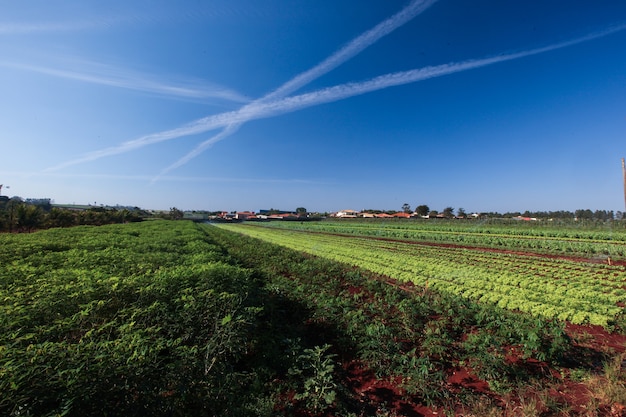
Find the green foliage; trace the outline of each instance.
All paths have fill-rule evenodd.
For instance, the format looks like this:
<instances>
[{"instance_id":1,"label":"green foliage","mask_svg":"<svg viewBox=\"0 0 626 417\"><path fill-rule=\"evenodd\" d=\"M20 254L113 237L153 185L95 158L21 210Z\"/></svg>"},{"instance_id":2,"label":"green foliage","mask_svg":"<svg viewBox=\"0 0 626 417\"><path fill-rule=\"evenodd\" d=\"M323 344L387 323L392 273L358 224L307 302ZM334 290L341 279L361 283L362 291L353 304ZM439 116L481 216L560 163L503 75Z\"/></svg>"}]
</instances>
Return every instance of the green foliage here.
<instances>
[{"instance_id":1,"label":"green foliage","mask_svg":"<svg viewBox=\"0 0 626 417\"><path fill-rule=\"evenodd\" d=\"M35 230L59 227L67 227L81 225L98 225L133 222L137 222L143 220L138 212L128 210L106 209L102 207L94 207L78 210L65 209L51 206L49 200L28 200L24 202L15 197L7 202L0 201L0 232L30 232Z\"/></svg>"},{"instance_id":2,"label":"green foliage","mask_svg":"<svg viewBox=\"0 0 626 417\"><path fill-rule=\"evenodd\" d=\"M257 228L236 228L275 243L263 242L216 227L185 222L159 221L97 227L84 226L0 237L0 415L130 415L178 416L207 415L244 416L298 415L304 410L322 415L368 415L374 410L348 387L345 363L359 363L383 380L393 381L413 400L437 406L456 400L457 393L446 380L460 363L471 364L480 377L489 378L493 389L502 392L533 381L534 377L524 361L560 364L572 345L556 315L568 317L572 308L584 312L583 321L608 321L615 312L608 306L624 298L620 267L594 265L595 282L584 278L590 271L579 271L570 263L539 258L504 257L389 242L319 235ZM506 355L518 351L521 364L510 363ZM398 287L402 280L415 283L410 292ZM568 277L569 287L557 282ZM398 280L387 282L395 273Z\"/></svg>"},{"instance_id":3,"label":"green foliage","mask_svg":"<svg viewBox=\"0 0 626 417\"><path fill-rule=\"evenodd\" d=\"M306 408L318 413L327 409L335 402L337 395L337 384L334 377L335 365L334 358L338 355L327 353L330 345L327 344L305 349L298 357L294 366L291 367L288 372L289 376L295 379L297 386L297 391L294 398L299 401L302 401Z\"/></svg>"},{"instance_id":4,"label":"green foliage","mask_svg":"<svg viewBox=\"0 0 626 417\"><path fill-rule=\"evenodd\" d=\"M224 257L192 223L153 222L130 225L57 229L26 235L1 236L0 257L3 267L0 272L0 411L2 415L185 415L212 414L247 415L246 409L266 395L259 391L246 391L256 378L254 370L239 370L254 343L254 325L261 310L256 286L249 271L226 263Z\"/></svg>"}]
</instances>

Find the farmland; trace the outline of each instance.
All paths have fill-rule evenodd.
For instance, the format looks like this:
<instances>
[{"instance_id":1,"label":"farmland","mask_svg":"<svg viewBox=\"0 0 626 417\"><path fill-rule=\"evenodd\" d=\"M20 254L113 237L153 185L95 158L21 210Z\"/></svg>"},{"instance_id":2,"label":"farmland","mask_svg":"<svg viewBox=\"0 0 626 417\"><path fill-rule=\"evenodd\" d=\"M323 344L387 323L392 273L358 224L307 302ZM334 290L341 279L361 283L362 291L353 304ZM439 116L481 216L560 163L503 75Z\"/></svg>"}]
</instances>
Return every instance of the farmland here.
<instances>
[{"instance_id":1,"label":"farmland","mask_svg":"<svg viewBox=\"0 0 626 417\"><path fill-rule=\"evenodd\" d=\"M455 245L535 252L602 259L613 258L626 258L626 229L623 222L576 223L574 222L544 223L495 220L448 221L444 220L422 221L339 220L319 222L289 222L269 223L264 226L285 229L314 231L355 236L386 238L421 242L451 244Z\"/></svg>"},{"instance_id":2,"label":"farmland","mask_svg":"<svg viewBox=\"0 0 626 417\"><path fill-rule=\"evenodd\" d=\"M470 240L485 249L503 245L508 249L521 249L513 243L521 240L542 253L561 254L575 246L577 256L610 253L615 260L626 246L622 240L615 243L615 237L595 232L580 233L557 233L549 229L540 232L524 230L516 233L514 229L485 228L481 231L453 229L457 226L450 223L423 228L399 228L397 223L380 227L375 223L335 223L286 224L288 228L233 225L223 226L241 233L295 249L367 269L375 273L423 287L427 286L482 302L496 304L500 307L569 321L575 324L591 323L609 328L623 314L620 305L626 303L626 291L623 287L626 279L626 268L622 265L610 265L606 262L596 263L522 253L482 250L455 245L416 245L415 242L464 242ZM327 233L302 233L307 230L320 230ZM387 239L372 239L368 236L383 237ZM389 239L400 235L404 240ZM548 239L538 237L548 235Z\"/></svg>"},{"instance_id":3,"label":"farmland","mask_svg":"<svg viewBox=\"0 0 626 417\"><path fill-rule=\"evenodd\" d=\"M157 221L131 224L54 229L23 235L0 235L0 415L29 415L284 416L505 415L617 415L626 401L626 379L621 371L625 339L622 313L625 271L620 253L621 232L602 239L603 230L579 229L579 237L542 236L552 244L529 254L509 243L525 235L485 226L470 233L495 236L507 245L483 241L479 250L451 243L455 231L424 230L431 238L386 235L421 232L377 225L338 223L269 223L263 225L204 225L181 221ZM527 230L526 238L540 243L543 237ZM560 250L556 241L580 243Z\"/></svg>"}]
</instances>

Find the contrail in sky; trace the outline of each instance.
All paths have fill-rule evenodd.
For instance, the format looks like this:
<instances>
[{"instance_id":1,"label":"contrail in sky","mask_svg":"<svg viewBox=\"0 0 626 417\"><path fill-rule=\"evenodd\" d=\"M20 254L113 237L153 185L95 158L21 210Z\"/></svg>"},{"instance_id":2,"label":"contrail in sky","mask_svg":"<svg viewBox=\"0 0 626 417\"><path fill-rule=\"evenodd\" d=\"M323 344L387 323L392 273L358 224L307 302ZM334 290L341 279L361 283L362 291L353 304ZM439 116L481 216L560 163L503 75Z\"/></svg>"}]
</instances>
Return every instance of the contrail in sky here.
<instances>
[{"instance_id":1,"label":"contrail in sky","mask_svg":"<svg viewBox=\"0 0 626 417\"><path fill-rule=\"evenodd\" d=\"M571 40L529 50L490 57L486 58L426 67L419 69L388 74L371 79L367 81L342 84L308 93L271 101L266 103L252 103L236 111L227 112L203 118L182 127L145 136L124 143L119 146L105 149L88 154L81 158L60 165L47 170L56 170L73 165L131 151L149 145L189 135L197 134L238 123L244 123L252 120L273 117L320 104L332 102L386 88L415 82L530 56L552 51L602 37L626 29L626 23L608 29Z\"/></svg>"},{"instance_id":2,"label":"contrail in sky","mask_svg":"<svg viewBox=\"0 0 626 417\"><path fill-rule=\"evenodd\" d=\"M59 23L31 23L27 24L21 23L12 23L0 22L0 35L16 35L51 32L60 32L81 30L107 26L117 24L120 20L116 18L115 20L103 21L98 22L94 21L71 22Z\"/></svg>"},{"instance_id":3,"label":"contrail in sky","mask_svg":"<svg viewBox=\"0 0 626 417\"><path fill-rule=\"evenodd\" d=\"M273 91L240 109L242 111L259 104L284 97L332 70L350 59L385 36L414 18L434 4L437 0L414 0L399 12L358 36L342 48L317 65L291 79ZM224 139L237 131L243 122L239 122L236 126L230 125L221 132L206 140L173 164L163 169L159 175L153 178L152 182L157 181L160 177L185 164L202 153L214 144Z\"/></svg>"},{"instance_id":4,"label":"contrail in sky","mask_svg":"<svg viewBox=\"0 0 626 417\"><path fill-rule=\"evenodd\" d=\"M46 22L34 22L28 23L14 21L19 19L9 17L9 21L0 21L0 35L16 36L26 35L69 32L98 29L108 29L116 26L134 24L151 20L150 16L146 16L146 12L134 13L128 11L116 16L102 16L102 12L92 16L86 16L82 19L66 20L64 21L56 16L49 16L50 21Z\"/></svg>"},{"instance_id":5,"label":"contrail in sky","mask_svg":"<svg viewBox=\"0 0 626 417\"><path fill-rule=\"evenodd\" d=\"M184 81L177 83L165 82L137 72L120 69L112 66L82 61L72 62L73 66L81 66L85 68L81 71L51 68L42 66L0 61L0 67L12 68L40 73L52 76L103 85L173 97L194 99L215 98L241 103L248 103L250 99L232 90L219 86L193 81Z\"/></svg>"},{"instance_id":6,"label":"contrail in sky","mask_svg":"<svg viewBox=\"0 0 626 417\"><path fill-rule=\"evenodd\" d=\"M31 179L38 176L45 178L56 177L54 178L78 179L82 178L91 179L105 179L135 181L145 182L151 179L151 175L135 175L113 174L63 173L22 172L16 171L0 171L0 175L20 177ZM330 182L313 180L293 178L284 179L284 178L273 179L261 178L251 178L213 177L183 176L168 176L167 180L171 181L190 182L188 181L222 183L267 183L298 184L309 184L326 185Z\"/></svg>"},{"instance_id":7,"label":"contrail in sky","mask_svg":"<svg viewBox=\"0 0 626 417\"><path fill-rule=\"evenodd\" d=\"M438 0L413 0L409 5L399 12L354 39L345 46L314 67L300 74L257 101L262 102L285 96L316 79L342 64L379 40L379 39L400 27L420 14L433 4Z\"/></svg>"},{"instance_id":8,"label":"contrail in sky","mask_svg":"<svg viewBox=\"0 0 626 417\"><path fill-rule=\"evenodd\" d=\"M151 182L154 182L163 177L164 175L177 168L184 165L192 159L199 155L215 143L231 135L237 131L244 122L234 123L228 125L219 133L210 138L210 139L203 142L186 155L165 169L156 177L152 178Z\"/></svg>"}]
</instances>

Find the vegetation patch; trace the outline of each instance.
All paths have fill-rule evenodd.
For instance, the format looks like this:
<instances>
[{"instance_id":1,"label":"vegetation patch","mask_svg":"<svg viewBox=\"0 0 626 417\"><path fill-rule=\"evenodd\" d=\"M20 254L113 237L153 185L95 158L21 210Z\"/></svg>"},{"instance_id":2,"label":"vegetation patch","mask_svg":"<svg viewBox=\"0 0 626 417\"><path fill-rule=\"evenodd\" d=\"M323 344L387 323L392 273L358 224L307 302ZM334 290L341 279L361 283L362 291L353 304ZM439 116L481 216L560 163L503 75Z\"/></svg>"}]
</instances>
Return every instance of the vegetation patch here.
<instances>
[{"instance_id":1,"label":"vegetation patch","mask_svg":"<svg viewBox=\"0 0 626 417\"><path fill-rule=\"evenodd\" d=\"M394 279L388 275L259 240L213 226L181 221L155 221L94 227L83 226L17 235L0 235L0 414L10 416L152 415L157 416L317 416L496 415L584 415L592 406L601 415L617 415L626 395L622 365L624 340L618 325L608 330L514 311L427 285ZM612 336L611 344L602 343L602 336ZM320 242L309 240L320 254ZM401 255L405 249L396 247L390 251Z\"/></svg>"}]
</instances>

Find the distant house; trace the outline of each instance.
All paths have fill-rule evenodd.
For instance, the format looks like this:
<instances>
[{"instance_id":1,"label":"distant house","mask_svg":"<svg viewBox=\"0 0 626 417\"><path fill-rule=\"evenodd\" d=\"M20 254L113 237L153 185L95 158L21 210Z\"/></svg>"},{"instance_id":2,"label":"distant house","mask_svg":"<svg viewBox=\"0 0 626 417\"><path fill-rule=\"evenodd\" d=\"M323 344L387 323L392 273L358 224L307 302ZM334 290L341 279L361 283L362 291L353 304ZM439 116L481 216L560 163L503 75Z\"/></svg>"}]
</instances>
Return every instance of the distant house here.
<instances>
[{"instance_id":1,"label":"distant house","mask_svg":"<svg viewBox=\"0 0 626 417\"><path fill-rule=\"evenodd\" d=\"M385 213L379 213L374 216L377 218L392 218L395 216Z\"/></svg>"},{"instance_id":2,"label":"distant house","mask_svg":"<svg viewBox=\"0 0 626 417\"><path fill-rule=\"evenodd\" d=\"M375 214L366 212L360 212L362 213L358 213L358 217L367 218L375 218Z\"/></svg>"},{"instance_id":3,"label":"distant house","mask_svg":"<svg viewBox=\"0 0 626 417\"><path fill-rule=\"evenodd\" d=\"M253 212L248 211L244 211L242 212L237 212L235 216L236 219L239 220L245 220L253 218L255 218L255 213Z\"/></svg>"},{"instance_id":4,"label":"distant house","mask_svg":"<svg viewBox=\"0 0 626 417\"><path fill-rule=\"evenodd\" d=\"M526 221L537 221L538 219L533 217L517 216L512 218L515 220Z\"/></svg>"},{"instance_id":5,"label":"distant house","mask_svg":"<svg viewBox=\"0 0 626 417\"><path fill-rule=\"evenodd\" d=\"M335 215L335 217L344 218L356 218L358 213L358 212L354 210L353 210L348 209L337 212Z\"/></svg>"},{"instance_id":6,"label":"distant house","mask_svg":"<svg viewBox=\"0 0 626 417\"><path fill-rule=\"evenodd\" d=\"M299 218L296 214L292 213L284 212L286 213L274 214L266 216L266 219L271 220L294 220Z\"/></svg>"},{"instance_id":7,"label":"distant house","mask_svg":"<svg viewBox=\"0 0 626 417\"><path fill-rule=\"evenodd\" d=\"M392 217L397 218L409 218L412 216L408 213L400 212L398 212L394 214L393 213Z\"/></svg>"}]
</instances>

